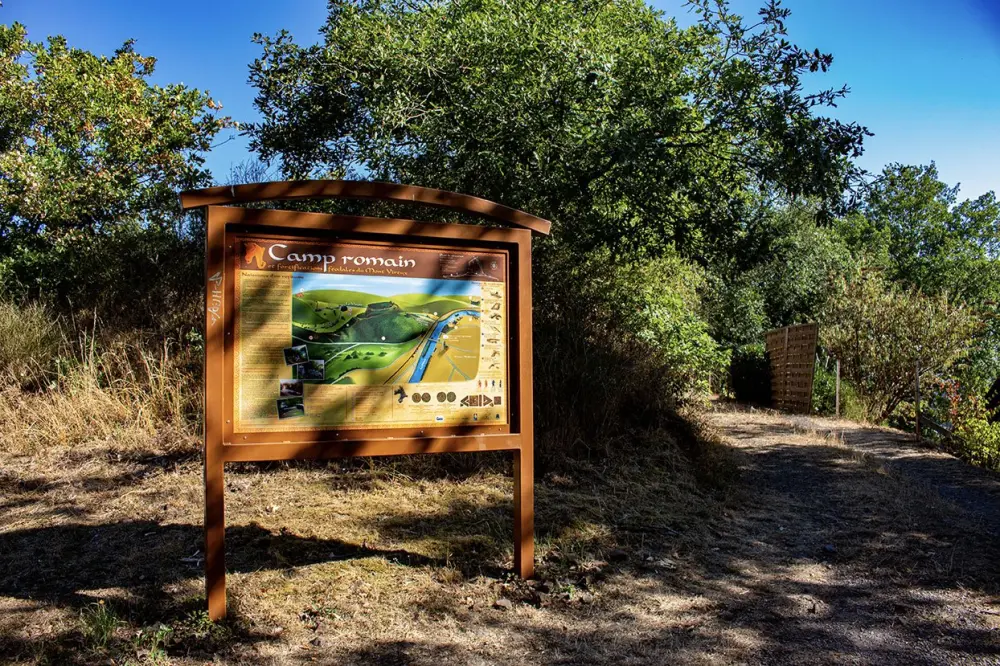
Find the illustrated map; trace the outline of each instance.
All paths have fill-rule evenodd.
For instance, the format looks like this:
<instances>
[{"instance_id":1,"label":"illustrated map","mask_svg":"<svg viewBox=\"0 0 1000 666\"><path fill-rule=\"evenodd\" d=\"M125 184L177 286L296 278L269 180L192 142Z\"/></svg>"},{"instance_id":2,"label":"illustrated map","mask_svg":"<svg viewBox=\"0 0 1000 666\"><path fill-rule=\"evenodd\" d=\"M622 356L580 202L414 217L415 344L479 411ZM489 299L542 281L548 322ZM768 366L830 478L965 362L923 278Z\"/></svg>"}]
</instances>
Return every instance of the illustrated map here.
<instances>
[{"instance_id":1,"label":"illustrated map","mask_svg":"<svg viewBox=\"0 0 1000 666\"><path fill-rule=\"evenodd\" d=\"M325 360L325 377L317 383L364 386L424 382L456 382L474 380L479 373L481 304L480 283L466 281L386 276L346 276L318 273L294 273L292 280L292 344L306 344L310 360Z\"/></svg>"}]
</instances>

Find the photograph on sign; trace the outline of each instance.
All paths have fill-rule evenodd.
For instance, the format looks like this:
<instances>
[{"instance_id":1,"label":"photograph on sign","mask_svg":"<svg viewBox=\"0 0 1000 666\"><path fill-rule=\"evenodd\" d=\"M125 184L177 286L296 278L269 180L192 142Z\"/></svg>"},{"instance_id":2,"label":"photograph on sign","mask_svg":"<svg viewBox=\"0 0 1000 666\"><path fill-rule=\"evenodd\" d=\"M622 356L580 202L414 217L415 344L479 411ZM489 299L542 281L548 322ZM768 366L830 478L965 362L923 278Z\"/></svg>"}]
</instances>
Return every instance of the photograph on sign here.
<instances>
[{"instance_id":1,"label":"photograph on sign","mask_svg":"<svg viewBox=\"0 0 1000 666\"><path fill-rule=\"evenodd\" d=\"M339 242L328 242L242 237L235 250L234 425L235 432L276 432L324 428L403 427L507 424L507 270L505 253Z\"/></svg>"}]
</instances>

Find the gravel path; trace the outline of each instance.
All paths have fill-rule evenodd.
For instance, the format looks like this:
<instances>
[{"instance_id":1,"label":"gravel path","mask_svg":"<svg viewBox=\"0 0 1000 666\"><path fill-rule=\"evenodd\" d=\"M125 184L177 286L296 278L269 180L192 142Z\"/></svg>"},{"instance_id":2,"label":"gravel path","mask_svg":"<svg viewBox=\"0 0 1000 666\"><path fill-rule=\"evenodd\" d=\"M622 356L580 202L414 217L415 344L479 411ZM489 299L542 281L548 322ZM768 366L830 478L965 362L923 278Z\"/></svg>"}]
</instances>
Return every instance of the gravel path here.
<instances>
[{"instance_id":1,"label":"gravel path","mask_svg":"<svg viewBox=\"0 0 1000 666\"><path fill-rule=\"evenodd\" d=\"M918 448L902 434L845 422L722 407L706 416L728 444L739 450L748 487L744 510L730 518L720 541L723 545L705 563L705 580L731 593L718 602L729 607L721 616L754 637L761 649L743 656L744 663L817 664L1000 664L1000 609L997 605L998 545L994 530L1000 504L997 475L970 467L939 452Z\"/></svg>"}]
</instances>

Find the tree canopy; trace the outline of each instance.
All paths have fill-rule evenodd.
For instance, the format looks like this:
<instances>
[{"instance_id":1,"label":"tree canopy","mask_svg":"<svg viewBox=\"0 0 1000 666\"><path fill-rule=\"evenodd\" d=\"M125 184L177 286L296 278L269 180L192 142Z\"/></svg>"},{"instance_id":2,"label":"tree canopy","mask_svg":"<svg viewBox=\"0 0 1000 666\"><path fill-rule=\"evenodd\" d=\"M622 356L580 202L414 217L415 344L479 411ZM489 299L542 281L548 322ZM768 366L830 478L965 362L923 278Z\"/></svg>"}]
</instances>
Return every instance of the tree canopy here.
<instances>
[{"instance_id":1,"label":"tree canopy","mask_svg":"<svg viewBox=\"0 0 1000 666\"><path fill-rule=\"evenodd\" d=\"M69 46L59 35L42 42L29 42L24 25L0 25L0 283L4 297L36 297L96 313L121 325L171 327L188 318L200 274L195 234L184 233L177 191L205 185L212 179L204 164L204 156L218 132L231 123L207 93L178 84L151 85L156 59L138 54L128 40L110 58Z\"/></svg>"},{"instance_id":2,"label":"tree canopy","mask_svg":"<svg viewBox=\"0 0 1000 666\"><path fill-rule=\"evenodd\" d=\"M887 166L873 182L860 210L838 222L839 232L856 253L864 255L885 269L892 280L933 294L947 293L956 298L978 304L1000 299L1000 205L993 192L959 202L959 186L950 186L940 180L936 165L932 164L922 166L894 164Z\"/></svg>"},{"instance_id":3,"label":"tree canopy","mask_svg":"<svg viewBox=\"0 0 1000 666\"><path fill-rule=\"evenodd\" d=\"M841 88L805 95L802 76L830 67L832 56L796 47L786 39L784 20L789 12L773 0L762 9L756 24L747 26L722 3L700 0L691 4L704 20L686 30L639 0L460 0L417 2L405 0L331 0L321 44L299 45L288 32L255 38L264 52L249 68L262 120L248 128L251 144L264 160L278 159L286 176L356 175L471 192L554 219L561 241L582 249L605 246L615 251L659 253L672 244L684 255L704 261L717 252L731 252L753 229L746 223L762 195L814 196L825 211L834 209L857 171L852 164L868 131L815 113L847 92Z\"/></svg>"}]
</instances>

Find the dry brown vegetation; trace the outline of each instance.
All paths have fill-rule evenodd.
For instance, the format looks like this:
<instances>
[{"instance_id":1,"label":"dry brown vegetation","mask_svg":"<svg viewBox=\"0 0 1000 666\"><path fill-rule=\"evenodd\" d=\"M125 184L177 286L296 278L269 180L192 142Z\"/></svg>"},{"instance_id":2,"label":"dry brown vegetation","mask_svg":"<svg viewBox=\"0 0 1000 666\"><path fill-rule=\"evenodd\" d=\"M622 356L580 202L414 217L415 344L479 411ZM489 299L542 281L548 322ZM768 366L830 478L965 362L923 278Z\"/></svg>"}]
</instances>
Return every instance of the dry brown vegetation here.
<instances>
[{"instance_id":1,"label":"dry brown vegetation","mask_svg":"<svg viewBox=\"0 0 1000 666\"><path fill-rule=\"evenodd\" d=\"M84 337L76 348L63 348L65 354L56 360L63 367L53 370L36 366L19 371L17 379L4 382L0 404L0 451L29 453L42 449L103 443L113 449L192 448L197 430L196 414L200 403L199 391L190 371L190 352L176 353L168 343L154 350L124 341L111 343L98 353L93 342ZM31 387L22 391L22 383Z\"/></svg>"},{"instance_id":2,"label":"dry brown vegetation","mask_svg":"<svg viewBox=\"0 0 1000 666\"><path fill-rule=\"evenodd\" d=\"M512 491L508 458L497 453L311 463L231 465L227 470L227 535L230 618L214 626L204 615L198 403L196 350L178 345L144 346L112 340L96 345L92 329L71 346L60 337L58 358L34 365L37 375L8 374L0 418L0 656L14 664L167 663L291 664L864 663L995 663L998 658L997 534L975 514L940 499L935 491L882 463L887 448L864 454L844 443L847 427L898 450L881 432L845 423L804 426L781 415L729 410L626 414L644 387L597 395L585 414L610 425L602 438L593 426L549 427L537 441L543 468L537 482L538 579L526 582L511 578ZM540 391L543 401L560 383L555 378ZM996 477L977 477L976 483L998 485Z\"/></svg>"},{"instance_id":3,"label":"dry brown vegetation","mask_svg":"<svg viewBox=\"0 0 1000 666\"><path fill-rule=\"evenodd\" d=\"M539 580L527 583L510 578L511 485L503 456L464 456L465 471L456 472L456 459L433 457L375 461L231 466L227 475L230 620L215 627L205 620L201 568L201 474L194 438L171 440L136 426L127 446L101 432L62 444L4 446L0 492L3 506L0 539L0 651L14 663L203 663L212 659L231 664L746 663L993 663L998 656L997 545L970 517L833 438L804 434L779 416L725 411L687 418L698 426L656 432L603 463L576 463L574 472L550 472L537 483Z\"/></svg>"},{"instance_id":4,"label":"dry brown vegetation","mask_svg":"<svg viewBox=\"0 0 1000 666\"><path fill-rule=\"evenodd\" d=\"M516 650L522 660L546 642L545 634L592 616L611 632L616 616L595 609L629 592L621 573L653 552L673 561L694 553L725 497L701 487L688 460L672 445L627 464L599 467L582 464L576 474L552 474L538 486L540 587L510 579L511 485L502 457L477 459L481 469L458 477L435 459L318 464L242 465L229 469L227 488L231 620L216 629L204 623L200 551L201 478L198 458L192 450L159 449L151 438L145 447L118 448L108 439L77 447L46 446L28 453L5 451L3 481L5 516L0 539L4 569L15 573L3 583L2 649L22 662L134 659L159 623L172 628L165 641L169 660L195 664L217 653L235 663L296 663L302 655L324 655L334 663L400 663L445 651L454 664L493 660L510 647L508 630L539 635ZM104 648L87 639L88 617L101 599L121 622ZM498 598L512 601L510 611L493 607Z\"/></svg>"}]
</instances>

